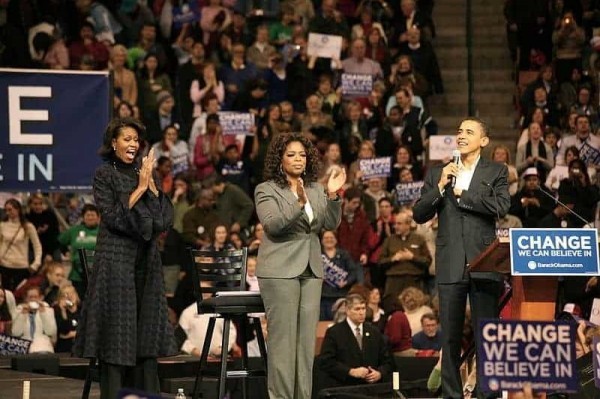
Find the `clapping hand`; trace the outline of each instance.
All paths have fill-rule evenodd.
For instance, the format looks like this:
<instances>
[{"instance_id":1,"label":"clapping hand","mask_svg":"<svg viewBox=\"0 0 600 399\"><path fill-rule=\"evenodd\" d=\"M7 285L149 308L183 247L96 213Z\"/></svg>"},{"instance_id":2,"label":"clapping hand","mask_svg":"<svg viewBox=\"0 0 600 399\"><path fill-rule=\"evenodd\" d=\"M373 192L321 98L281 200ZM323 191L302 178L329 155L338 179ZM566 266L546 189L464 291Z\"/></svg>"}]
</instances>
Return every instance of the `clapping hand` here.
<instances>
[{"instance_id":1,"label":"clapping hand","mask_svg":"<svg viewBox=\"0 0 600 399\"><path fill-rule=\"evenodd\" d=\"M343 186L346 182L346 173L345 169L341 167L336 166L333 167L328 179L327 184L327 190L329 194L336 194Z\"/></svg>"},{"instance_id":2,"label":"clapping hand","mask_svg":"<svg viewBox=\"0 0 600 399\"><path fill-rule=\"evenodd\" d=\"M297 184L296 187L296 192L298 197L298 201L302 207L308 202L308 200L304 187L302 178L298 178Z\"/></svg>"}]
</instances>

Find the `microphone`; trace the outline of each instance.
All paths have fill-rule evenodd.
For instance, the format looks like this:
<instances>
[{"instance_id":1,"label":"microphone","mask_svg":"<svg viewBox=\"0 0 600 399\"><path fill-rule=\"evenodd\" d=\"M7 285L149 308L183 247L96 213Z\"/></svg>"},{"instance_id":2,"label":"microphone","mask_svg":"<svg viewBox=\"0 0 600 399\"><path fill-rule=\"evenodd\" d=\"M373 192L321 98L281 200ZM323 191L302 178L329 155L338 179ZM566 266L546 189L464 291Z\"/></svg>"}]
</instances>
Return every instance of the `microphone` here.
<instances>
[{"instance_id":1,"label":"microphone","mask_svg":"<svg viewBox=\"0 0 600 399\"><path fill-rule=\"evenodd\" d=\"M458 165L458 164L460 160L460 151L455 149L452 153L452 162ZM454 188L456 183L456 176L451 175L450 178L450 183L452 188Z\"/></svg>"},{"instance_id":2,"label":"microphone","mask_svg":"<svg viewBox=\"0 0 600 399\"><path fill-rule=\"evenodd\" d=\"M595 227L595 222L591 223L585 219L579 214L562 202L557 198L553 195L545 190L540 183L539 185L538 183L537 187L540 191L550 198L563 208L576 217L586 225L590 225L594 227Z\"/></svg>"},{"instance_id":3,"label":"microphone","mask_svg":"<svg viewBox=\"0 0 600 399\"><path fill-rule=\"evenodd\" d=\"M499 210L499 205L497 195L497 191L496 193L495 187L486 181L482 181L481 183L492 190L494 197L495 203L496 221L497 229L499 226L500 221Z\"/></svg>"}]
</instances>

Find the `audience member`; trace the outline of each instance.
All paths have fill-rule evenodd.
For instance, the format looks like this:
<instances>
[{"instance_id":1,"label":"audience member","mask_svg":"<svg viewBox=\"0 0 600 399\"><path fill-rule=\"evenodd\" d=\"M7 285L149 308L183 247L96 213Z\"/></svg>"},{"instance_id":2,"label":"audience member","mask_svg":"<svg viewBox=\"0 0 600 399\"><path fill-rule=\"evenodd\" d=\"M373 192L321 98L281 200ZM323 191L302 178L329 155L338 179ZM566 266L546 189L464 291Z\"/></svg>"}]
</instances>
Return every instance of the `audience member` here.
<instances>
[{"instance_id":1,"label":"audience member","mask_svg":"<svg viewBox=\"0 0 600 399\"><path fill-rule=\"evenodd\" d=\"M13 321L12 328L12 335L16 337L26 339L32 341L29 349L29 353L53 353L56 339L57 328L53 309L47 303L43 301L42 293L39 287L33 287L28 288L24 300L17 308L17 313Z\"/></svg>"},{"instance_id":2,"label":"audience member","mask_svg":"<svg viewBox=\"0 0 600 399\"><path fill-rule=\"evenodd\" d=\"M414 334L412 338L412 345L414 349L421 350L439 352L441 351L441 332L439 328L439 318L433 313L426 313L421 318L421 324L422 330Z\"/></svg>"},{"instance_id":3,"label":"audience member","mask_svg":"<svg viewBox=\"0 0 600 399\"><path fill-rule=\"evenodd\" d=\"M79 319L80 305L80 299L74 287L70 285L66 285L60 288L57 301L54 307L54 312L57 329L57 338L55 352L60 353L70 353L75 339Z\"/></svg>"}]
</instances>

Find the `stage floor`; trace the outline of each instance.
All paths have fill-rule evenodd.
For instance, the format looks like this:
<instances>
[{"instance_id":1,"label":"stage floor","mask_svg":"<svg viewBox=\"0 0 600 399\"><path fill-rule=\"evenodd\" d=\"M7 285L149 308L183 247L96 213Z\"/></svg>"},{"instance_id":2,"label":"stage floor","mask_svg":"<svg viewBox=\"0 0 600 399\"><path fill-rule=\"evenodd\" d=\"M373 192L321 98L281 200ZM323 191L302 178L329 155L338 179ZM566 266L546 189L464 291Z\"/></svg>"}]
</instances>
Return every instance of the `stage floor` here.
<instances>
[{"instance_id":1,"label":"stage floor","mask_svg":"<svg viewBox=\"0 0 600 399\"><path fill-rule=\"evenodd\" d=\"M0 369L0 399L22 399L22 393L23 381L29 380L31 389L30 399L77 399L81 397L84 381L80 380L48 375L23 372L6 369ZM100 397L100 393L98 388L98 384L94 383L91 388L89 399L96 399Z\"/></svg>"}]
</instances>

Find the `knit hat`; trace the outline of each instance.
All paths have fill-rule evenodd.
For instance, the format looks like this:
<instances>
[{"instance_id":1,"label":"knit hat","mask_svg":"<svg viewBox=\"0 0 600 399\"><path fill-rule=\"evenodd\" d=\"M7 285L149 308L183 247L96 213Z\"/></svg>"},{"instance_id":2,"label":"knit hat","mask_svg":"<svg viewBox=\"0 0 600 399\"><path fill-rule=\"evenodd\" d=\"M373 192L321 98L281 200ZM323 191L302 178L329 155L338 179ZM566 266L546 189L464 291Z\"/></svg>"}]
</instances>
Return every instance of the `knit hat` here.
<instances>
[{"instance_id":1,"label":"knit hat","mask_svg":"<svg viewBox=\"0 0 600 399\"><path fill-rule=\"evenodd\" d=\"M173 98L172 94L169 91L165 90L161 90L156 96L157 106L160 107L163 102L170 98Z\"/></svg>"}]
</instances>

